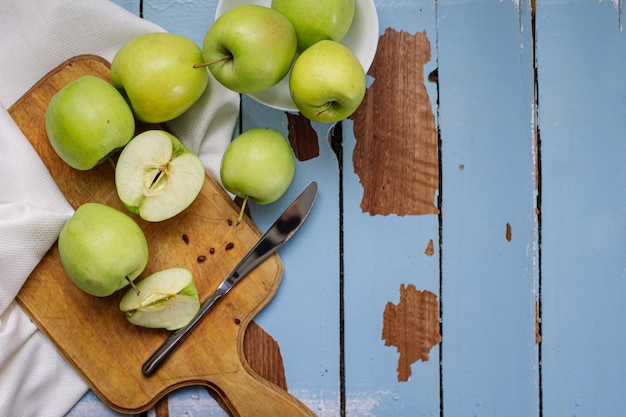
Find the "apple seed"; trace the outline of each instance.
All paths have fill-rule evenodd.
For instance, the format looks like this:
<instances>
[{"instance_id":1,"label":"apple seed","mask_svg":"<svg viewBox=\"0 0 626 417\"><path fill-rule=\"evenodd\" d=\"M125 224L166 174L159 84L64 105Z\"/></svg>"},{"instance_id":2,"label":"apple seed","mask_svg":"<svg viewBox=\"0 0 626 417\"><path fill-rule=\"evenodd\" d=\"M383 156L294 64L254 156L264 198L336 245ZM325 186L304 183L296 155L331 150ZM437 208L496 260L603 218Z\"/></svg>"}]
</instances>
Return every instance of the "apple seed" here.
<instances>
[{"instance_id":1,"label":"apple seed","mask_svg":"<svg viewBox=\"0 0 626 417\"><path fill-rule=\"evenodd\" d=\"M163 171L164 173L164 168L162 167L160 167L157 172L150 185L149 189L152 189L159 180L162 175Z\"/></svg>"}]
</instances>

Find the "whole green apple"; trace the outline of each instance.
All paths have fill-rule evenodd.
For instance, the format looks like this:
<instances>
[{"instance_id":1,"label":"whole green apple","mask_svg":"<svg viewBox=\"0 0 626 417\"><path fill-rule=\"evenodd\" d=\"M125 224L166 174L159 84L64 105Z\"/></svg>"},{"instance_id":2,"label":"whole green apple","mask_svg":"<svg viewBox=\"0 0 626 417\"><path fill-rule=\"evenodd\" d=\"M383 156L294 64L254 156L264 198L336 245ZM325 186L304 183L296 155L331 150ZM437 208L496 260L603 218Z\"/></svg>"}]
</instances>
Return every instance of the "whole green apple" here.
<instances>
[{"instance_id":1,"label":"whole green apple","mask_svg":"<svg viewBox=\"0 0 626 417\"><path fill-rule=\"evenodd\" d=\"M326 39L340 42L349 30L353 20L355 11L355 0L272 0L271 7L286 16L295 27L297 38L297 51L301 53L316 42Z\"/></svg>"},{"instance_id":2,"label":"whole green apple","mask_svg":"<svg viewBox=\"0 0 626 417\"><path fill-rule=\"evenodd\" d=\"M114 86L125 93L137 119L150 123L162 123L178 117L191 107L205 91L208 83L208 75L206 68L194 66L203 62L202 52L197 44L185 36L162 32L143 34L132 39L122 46L115 55L111 65L111 77Z\"/></svg>"},{"instance_id":3,"label":"whole green apple","mask_svg":"<svg viewBox=\"0 0 626 417\"><path fill-rule=\"evenodd\" d=\"M195 200L204 184L206 172L203 164L199 157L186 148L179 139L167 132L160 130L148 130L134 137L122 151L117 162L115 172L115 183L118 196L128 210L138 215L146 221L157 222L171 218L183 211Z\"/></svg>"},{"instance_id":4,"label":"whole green apple","mask_svg":"<svg viewBox=\"0 0 626 417\"><path fill-rule=\"evenodd\" d=\"M151 328L164 328L168 330L176 330L188 324L196 315L200 307L198 292L191 272L184 268L171 268L156 272L138 282L136 291L132 289L128 290L121 300L119 307L126 315L127 320L131 323L139 326Z\"/></svg>"},{"instance_id":5,"label":"whole green apple","mask_svg":"<svg viewBox=\"0 0 626 417\"><path fill-rule=\"evenodd\" d=\"M230 143L223 156L220 169L220 175L222 183L225 189L244 200L238 220L239 223L243 216L245 205L248 199L260 204L269 204L279 199L288 188L292 181L295 169L295 161L292 149L286 137L280 132L272 129L260 128L252 128L238 136Z\"/></svg>"},{"instance_id":6,"label":"whole green apple","mask_svg":"<svg viewBox=\"0 0 626 417\"><path fill-rule=\"evenodd\" d=\"M238 93L250 93L262 91L275 85L287 74L295 57L297 41L295 30L290 21L280 13L268 7L251 4L245 4L233 8L220 15L207 31L202 48L204 59L215 79L227 88Z\"/></svg>"},{"instance_id":7,"label":"whole green apple","mask_svg":"<svg viewBox=\"0 0 626 417\"><path fill-rule=\"evenodd\" d=\"M58 248L61 262L69 278L81 289L89 294L100 297L105 297L128 285L141 274L148 262L148 245L143 231L132 218L118 210L100 203L86 203L78 207L74 214L65 224L61 230L58 241Z\"/></svg>"},{"instance_id":8,"label":"whole green apple","mask_svg":"<svg viewBox=\"0 0 626 417\"><path fill-rule=\"evenodd\" d=\"M46 131L51 145L60 158L73 168L80 170L89 170L105 160L111 153L127 144L134 136L135 122L132 112L122 95L109 83L95 76L82 76L67 84L52 97L46 109L45 120Z\"/></svg>"},{"instance_id":9,"label":"whole green apple","mask_svg":"<svg viewBox=\"0 0 626 417\"><path fill-rule=\"evenodd\" d=\"M322 40L313 45L303 52L296 60L291 72L289 88L292 100L302 115L313 121L324 123L332 123L346 118L356 111L364 97L366 89L366 78L362 65L352 51L339 42L327 40Z\"/></svg>"}]
</instances>

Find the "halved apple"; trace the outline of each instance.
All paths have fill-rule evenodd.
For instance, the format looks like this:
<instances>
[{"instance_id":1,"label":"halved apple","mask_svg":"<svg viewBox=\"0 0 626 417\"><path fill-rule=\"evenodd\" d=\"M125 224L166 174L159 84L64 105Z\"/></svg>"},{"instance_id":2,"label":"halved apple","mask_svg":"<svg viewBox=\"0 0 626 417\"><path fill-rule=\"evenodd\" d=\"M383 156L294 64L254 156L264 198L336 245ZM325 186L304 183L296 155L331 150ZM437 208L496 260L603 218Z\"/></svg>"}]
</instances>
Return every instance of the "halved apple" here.
<instances>
[{"instance_id":1,"label":"halved apple","mask_svg":"<svg viewBox=\"0 0 626 417\"><path fill-rule=\"evenodd\" d=\"M162 130L149 130L138 135L129 142L120 154L115 171L115 182L118 195L125 207L146 221L157 222L171 218L183 211L197 198L205 179L205 170L202 162L198 156L186 148L178 138Z\"/></svg>"},{"instance_id":2,"label":"halved apple","mask_svg":"<svg viewBox=\"0 0 626 417\"><path fill-rule=\"evenodd\" d=\"M119 307L126 315L127 320L131 323L139 326L151 328L164 328L168 330L178 330L190 322L199 310L200 306L198 292L191 272L184 268L170 268L155 273L138 282L135 289L128 290L121 300Z\"/></svg>"}]
</instances>

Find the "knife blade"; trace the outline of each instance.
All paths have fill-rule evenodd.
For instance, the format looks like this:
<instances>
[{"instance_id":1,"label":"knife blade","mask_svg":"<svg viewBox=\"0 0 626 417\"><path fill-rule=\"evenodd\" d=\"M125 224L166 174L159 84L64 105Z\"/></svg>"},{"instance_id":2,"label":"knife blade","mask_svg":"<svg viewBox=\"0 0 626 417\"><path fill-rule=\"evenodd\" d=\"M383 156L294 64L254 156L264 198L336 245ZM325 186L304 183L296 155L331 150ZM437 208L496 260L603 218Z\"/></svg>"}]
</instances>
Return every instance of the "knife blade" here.
<instances>
[{"instance_id":1,"label":"knife blade","mask_svg":"<svg viewBox=\"0 0 626 417\"><path fill-rule=\"evenodd\" d=\"M154 373L167 358L183 341L198 324L227 293L250 272L281 247L297 231L308 215L314 203L317 193L317 183L311 181L255 244L201 306L195 317L184 327L171 334L163 343L146 361L142 367L143 374L148 376Z\"/></svg>"}]
</instances>

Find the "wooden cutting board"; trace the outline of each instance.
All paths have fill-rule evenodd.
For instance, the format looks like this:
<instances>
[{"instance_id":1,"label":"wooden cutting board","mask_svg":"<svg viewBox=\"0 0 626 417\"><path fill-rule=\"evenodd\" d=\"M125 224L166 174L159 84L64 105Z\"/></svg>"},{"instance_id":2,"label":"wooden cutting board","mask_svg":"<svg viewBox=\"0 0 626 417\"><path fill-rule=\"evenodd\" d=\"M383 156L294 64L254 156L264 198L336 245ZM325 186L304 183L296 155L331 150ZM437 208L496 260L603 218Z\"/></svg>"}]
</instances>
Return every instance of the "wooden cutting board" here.
<instances>
[{"instance_id":1,"label":"wooden cutting board","mask_svg":"<svg viewBox=\"0 0 626 417\"><path fill-rule=\"evenodd\" d=\"M245 361L243 346L245 330L255 315L274 295L282 278L283 266L278 255L272 256L255 270L225 297L153 376L145 377L141 371L142 364L168 336L168 331L142 328L129 324L117 306L125 290L104 298L93 297L79 290L67 277L60 262L55 244L29 277L17 297L17 301L104 403L121 413L138 413L149 409L160 399L173 390L186 385L204 385L212 389L233 416L285 416L314 415L308 408L284 390L258 376ZM192 271L202 302L209 295L259 237L261 233L248 218L238 226L235 221L239 208L213 179L207 176L199 197L187 210L172 219L159 223L148 223L129 213L144 230L149 244L150 260L141 278L168 267L185 267ZM45 110L51 97L66 84L82 75L95 75L109 81L109 62L97 56L85 55L70 59L48 74L9 109L10 114L34 147L69 203L75 208L86 202L100 202L125 211L116 194L113 164L105 163L89 171L77 171L65 164L51 148L45 130ZM139 126L140 131L156 126Z\"/></svg>"}]
</instances>

